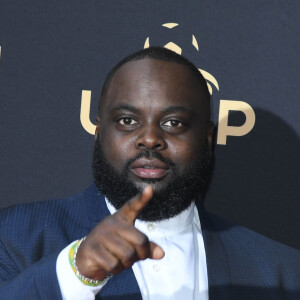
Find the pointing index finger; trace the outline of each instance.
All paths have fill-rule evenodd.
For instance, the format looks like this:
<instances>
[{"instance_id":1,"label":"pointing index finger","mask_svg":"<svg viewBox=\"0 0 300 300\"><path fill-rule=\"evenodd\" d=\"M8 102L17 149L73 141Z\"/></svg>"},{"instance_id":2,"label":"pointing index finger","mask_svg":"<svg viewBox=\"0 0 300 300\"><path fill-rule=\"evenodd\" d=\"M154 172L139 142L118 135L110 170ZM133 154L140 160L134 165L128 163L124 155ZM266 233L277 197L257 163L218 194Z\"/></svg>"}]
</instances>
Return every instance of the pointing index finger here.
<instances>
[{"instance_id":1,"label":"pointing index finger","mask_svg":"<svg viewBox=\"0 0 300 300\"><path fill-rule=\"evenodd\" d=\"M147 185L144 189L143 192L134 197L127 202L119 209L117 213L122 214L122 216L131 222L134 223L134 222L139 214L151 199L153 196L153 188L151 185Z\"/></svg>"}]
</instances>

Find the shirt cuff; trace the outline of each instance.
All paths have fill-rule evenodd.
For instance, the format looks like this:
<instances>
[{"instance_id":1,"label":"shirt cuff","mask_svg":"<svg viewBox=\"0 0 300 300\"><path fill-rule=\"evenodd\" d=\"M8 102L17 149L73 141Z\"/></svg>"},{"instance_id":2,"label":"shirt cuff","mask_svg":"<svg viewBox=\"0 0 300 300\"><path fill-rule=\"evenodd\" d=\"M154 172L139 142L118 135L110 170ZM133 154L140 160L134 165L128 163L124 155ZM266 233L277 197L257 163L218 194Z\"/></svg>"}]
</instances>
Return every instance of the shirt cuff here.
<instances>
[{"instance_id":1,"label":"shirt cuff","mask_svg":"<svg viewBox=\"0 0 300 300\"><path fill-rule=\"evenodd\" d=\"M69 253L70 249L76 241L74 241L60 252L57 258L56 265L56 272L61 292L63 300L94 300L97 293L103 288L107 281L107 280L95 287L86 285L82 283L73 271L70 264L69 259Z\"/></svg>"}]
</instances>

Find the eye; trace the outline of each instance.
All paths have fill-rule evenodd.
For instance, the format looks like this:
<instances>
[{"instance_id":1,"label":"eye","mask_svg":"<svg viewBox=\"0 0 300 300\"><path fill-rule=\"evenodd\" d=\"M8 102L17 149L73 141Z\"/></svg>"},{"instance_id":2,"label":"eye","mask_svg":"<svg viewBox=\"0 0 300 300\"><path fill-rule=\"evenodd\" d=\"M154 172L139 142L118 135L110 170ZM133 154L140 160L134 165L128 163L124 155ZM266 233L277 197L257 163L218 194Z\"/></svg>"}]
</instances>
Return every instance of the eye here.
<instances>
[{"instance_id":1,"label":"eye","mask_svg":"<svg viewBox=\"0 0 300 300\"><path fill-rule=\"evenodd\" d=\"M176 120L171 120L166 122L162 125L169 127L182 127L183 125L180 121Z\"/></svg>"},{"instance_id":2,"label":"eye","mask_svg":"<svg viewBox=\"0 0 300 300\"><path fill-rule=\"evenodd\" d=\"M137 124L138 122L131 118L127 117L123 118L122 118L118 120L118 123L122 125L130 125Z\"/></svg>"}]
</instances>

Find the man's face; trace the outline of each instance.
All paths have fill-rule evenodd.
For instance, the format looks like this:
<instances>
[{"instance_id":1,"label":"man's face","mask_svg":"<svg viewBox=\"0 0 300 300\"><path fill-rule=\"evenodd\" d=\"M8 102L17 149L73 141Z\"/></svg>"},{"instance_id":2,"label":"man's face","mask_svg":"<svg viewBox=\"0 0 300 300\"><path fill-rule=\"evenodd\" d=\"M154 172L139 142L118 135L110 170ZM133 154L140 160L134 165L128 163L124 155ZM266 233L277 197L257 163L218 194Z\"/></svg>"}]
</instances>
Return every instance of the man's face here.
<instances>
[{"instance_id":1,"label":"man's face","mask_svg":"<svg viewBox=\"0 0 300 300\"><path fill-rule=\"evenodd\" d=\"M191 180L201 171L201 164L210 154L209 144L210 146L212 128L209 124L209 105L199 81L189 68L181 64L150 59L137 60L125 64L115 74L109 86L103 101L99 117L96 135L98 150L114 173L113 177L120 176L139 192L149 183L153 186L154 193L158 194L164 191L171 185L177 185L195 171Z\"/></svg>"}]
</instances>

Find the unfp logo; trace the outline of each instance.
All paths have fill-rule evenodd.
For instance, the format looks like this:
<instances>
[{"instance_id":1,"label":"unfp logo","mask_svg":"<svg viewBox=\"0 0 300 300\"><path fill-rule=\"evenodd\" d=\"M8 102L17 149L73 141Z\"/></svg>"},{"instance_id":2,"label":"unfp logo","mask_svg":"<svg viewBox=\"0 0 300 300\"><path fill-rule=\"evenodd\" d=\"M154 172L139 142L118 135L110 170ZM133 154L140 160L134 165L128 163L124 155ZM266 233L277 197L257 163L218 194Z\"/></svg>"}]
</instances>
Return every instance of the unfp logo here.
<instances>
[{"instance_id":1,"label":"unfp logo","mask_svg":"<svg viewBox=\"0 0 300 300\"><path fill-rule=\"evenodd\" d=\"M238 100L228 100L220 99L219 108L218 129L217 140L217 144L222 145L226 145L227 140L227 136L242 136L247 134L253 129L255 122L255 113L251 106L246 102ZM91 134L95 134L96 127L90 120L91 90L82 90L80 118L83 128ZM245 114L245 122L240 126L228 126L228 121L229 111L239 111ZM219 84L215 77L207 71L200 68L197 69L201 72L206 81L209 92L212 96L213 92L213 87L219 91ZM170 41L163 46L173 51L180 55L182 54L182 48L175 43ZM196 38L193 33L191 36L191 43L194 48L199 51L198 43ZM161 25L170 30L180 25L177 23L166 23ZM144 43L144 48L148 48L151 43L150 37L147 37Z\"/></svg>"}]
</instances>

